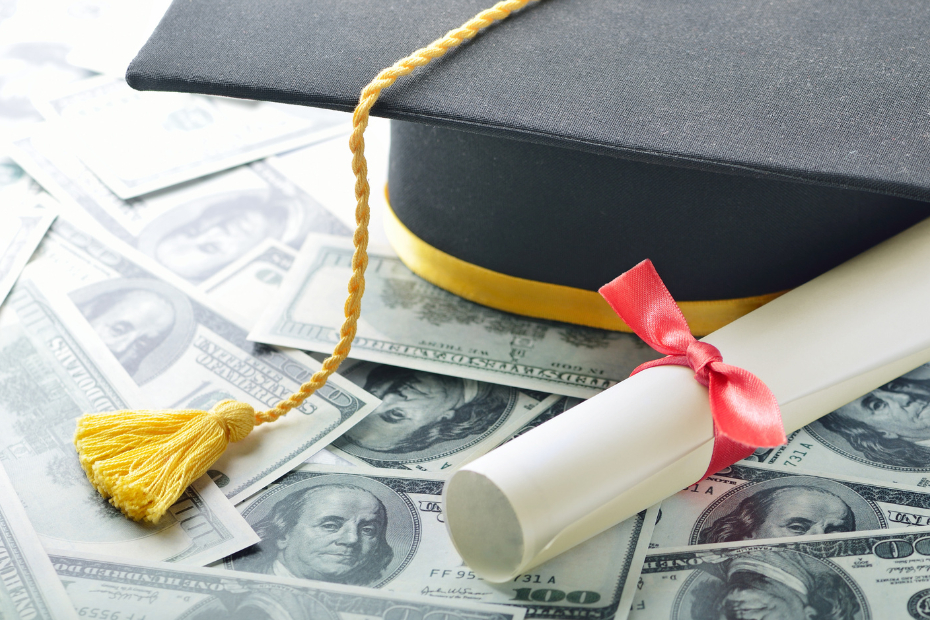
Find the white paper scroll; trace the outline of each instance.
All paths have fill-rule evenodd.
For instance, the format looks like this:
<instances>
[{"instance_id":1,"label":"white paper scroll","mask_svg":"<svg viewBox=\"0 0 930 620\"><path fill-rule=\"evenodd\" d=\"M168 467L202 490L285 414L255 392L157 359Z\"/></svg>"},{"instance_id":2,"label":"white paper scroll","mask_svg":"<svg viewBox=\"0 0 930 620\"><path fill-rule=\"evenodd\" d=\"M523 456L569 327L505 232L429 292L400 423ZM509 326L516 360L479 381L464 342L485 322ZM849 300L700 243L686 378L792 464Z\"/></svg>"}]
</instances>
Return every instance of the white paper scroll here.
<instances>
[{"instance_id":1,"label":"white paper scroll","mask_svg":"<svg viewBox=\"0 0 930 620\"><path fill-rule=\"evenodd\" d=\"M455 472L446 486L445 509L450 534L460 554L477 574L490 581L506 581L699 480L708 468L713 446L713 428L706 389L696 382L690 368L666 366L641 372ZM744 368L762 378L777 398L789 433L930 360L930 222L921 223L702 339L720 349L724 362Z\"/></svg>"}]
</instances>

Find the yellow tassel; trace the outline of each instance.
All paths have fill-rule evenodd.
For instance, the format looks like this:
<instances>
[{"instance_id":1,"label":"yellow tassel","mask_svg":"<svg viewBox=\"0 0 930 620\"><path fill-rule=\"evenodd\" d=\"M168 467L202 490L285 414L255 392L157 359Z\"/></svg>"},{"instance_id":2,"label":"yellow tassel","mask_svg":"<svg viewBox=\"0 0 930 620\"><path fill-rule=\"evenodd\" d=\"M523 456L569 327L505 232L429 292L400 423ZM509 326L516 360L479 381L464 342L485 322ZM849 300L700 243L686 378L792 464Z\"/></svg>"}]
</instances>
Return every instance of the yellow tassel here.
<instances>
[{"instance_id":1,"label":"yellow tassel","mask_svg":"<svg viewBox=\"0 0 930 620\"><path fill-rule=\"evenodd\" d=\"M205 473L221 456L229 443L244 439L255 425L255 411L250 405L233 400L225 400L215 405L209 412L198 410L127 410L83 415L78 421L74 442L82 465L89 479L100 494L132 519L156 523L181 495L190 483Z\"/></svg>"},{"instance_id":2,"label":"yellow tassel","mask_svg":"<svg viewBox=\"0 0 930 620\"><path fill-rule=\"evenodd\" d=\"M273 422L297 407L322 386L348 355L355 335L365 286L364 275L368 260L369 189L363 137L371 109L382 91L397 80L477 35L480 30L522 8L532 0L503 0L490 9L481 12L462 26L382 71L363 90L353 116L353 130L349 143L353 155L352 168L356 178L356 230L353 241L356 248L352 261L353 272L348 286L349 294L345 304L345 321L340 329L340 339L331 355L317 372L294 393L269 410L256 413L248 404L230 400L220 402L208 412L196 410L119 411L84 415L78 420L75 441L81 464L94 487L129 518L156 523L192 481L204 474L221 455L229 442L244 439L255 425Z\"/></svg>"}]
</instances>

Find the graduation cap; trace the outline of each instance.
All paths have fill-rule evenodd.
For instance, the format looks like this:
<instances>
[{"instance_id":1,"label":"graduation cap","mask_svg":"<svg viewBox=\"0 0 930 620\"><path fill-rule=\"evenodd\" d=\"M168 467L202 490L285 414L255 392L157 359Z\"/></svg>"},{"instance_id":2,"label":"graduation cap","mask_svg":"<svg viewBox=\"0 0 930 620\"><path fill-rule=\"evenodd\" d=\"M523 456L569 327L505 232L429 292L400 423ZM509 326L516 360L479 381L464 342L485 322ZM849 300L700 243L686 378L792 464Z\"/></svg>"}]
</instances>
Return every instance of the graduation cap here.
<instances>
[{"instance_id":1,"label":"graduation cap","mask_svg":"<svg viewBox=\"0 0 930 620\"><path fill-rule=\"evenodd\" d=\"M392 118L388 237L410 269L437 285L479 303L515 313L612 329L625 328L596 292L600 286L647 257L653 261L696 334L706 334L930 215L930 54L923 35L930 30L930 6L905 2L836 2L820 0L747 4L730 0L543 0L496 24L437 61L400 80L383 93L371 113ZM381 70L486 8L486 0L369 2L358 0L198 0L177 0L128 69L127 80L136 89L191 92L353 110L362 88Z\"/></svg>"},{"instance_id":2,"label":"graduation cap","mask_svg":"<svg viewBox=\"0 0 930 620\"><path fill-rule=\"evenodd\" d=\"M651 257L696 334L708 333L930 215L930 53L922 37L930 28L930 7L902 2L827 1L749 4L726 0L541 0L505 0L444 38L447 43L407 56L484 9L483 0L369 2L361 0L176 0L127 71L133 88L191 92L356 110L352 142L357 153L369 103L386 86L372 112L393 119L389 189L388 235L405 264L429 281L469 299L507 311L601 327L626 328L596 292L603 283ZM367 200L362 179L355 270L339 345L311 380L271 410L256 413L248 404L224 400L206 415L195 411L86 414L79 422L76 442L84 468L95 487L133 518L153 520L234 441L247 436L254 425L275 420L321 386L349 352L361 297ZM357 176L364 180L364 161L355 156Z\"/></svg>"}]
</instances>

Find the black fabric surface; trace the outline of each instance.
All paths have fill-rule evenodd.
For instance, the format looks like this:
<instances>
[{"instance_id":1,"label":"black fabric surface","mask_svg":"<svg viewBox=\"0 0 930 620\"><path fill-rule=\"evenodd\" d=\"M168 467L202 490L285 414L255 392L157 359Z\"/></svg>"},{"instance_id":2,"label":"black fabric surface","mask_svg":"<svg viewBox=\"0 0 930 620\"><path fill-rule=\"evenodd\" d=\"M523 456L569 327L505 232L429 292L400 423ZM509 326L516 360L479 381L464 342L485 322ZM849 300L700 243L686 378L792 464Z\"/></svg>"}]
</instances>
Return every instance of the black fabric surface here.
<instances>
[{"instance_id":1,"label":"black fabric surface","mask_svg":"<svg viewBox=\"0 0 930 620\"><path fill-rule=\"evenodd\" d=\"M741 0L543 0L387 90L375 111L379 114L601 152L706 169L759 173L928 200L930 189L930 3L907 0L801 0L778 2L745 2ZM487 0L432 1L428 0L175 0L163 21L128 70L127 79L135 88L198 92L351 109L361 88L381 69L461 23L491 3Z\"/></svg>"},{"instance_id":2,"label":"black fabric surface","mask_svg":"<svg viewBox=\"0 0 930 620\"><path fill-rule=\"evenodd\" d=\"M771 293L797 286L930 215L930 204L877 194L649 164L413 123L393 122L389 182L391 205L401 221L425 242L463 260L499 272L528 279L594 290L644 259L651 258L674 297L679 301L723 299Z\"/></svg>"}]
</instances>

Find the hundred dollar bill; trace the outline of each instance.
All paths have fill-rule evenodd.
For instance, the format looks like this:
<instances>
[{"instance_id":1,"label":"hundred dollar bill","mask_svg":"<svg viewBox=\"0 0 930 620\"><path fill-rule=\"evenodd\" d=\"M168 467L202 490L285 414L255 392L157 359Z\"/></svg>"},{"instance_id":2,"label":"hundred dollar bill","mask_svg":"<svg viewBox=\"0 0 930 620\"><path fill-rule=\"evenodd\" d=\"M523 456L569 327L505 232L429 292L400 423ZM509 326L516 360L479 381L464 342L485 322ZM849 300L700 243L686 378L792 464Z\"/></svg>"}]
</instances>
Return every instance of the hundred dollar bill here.
<instances>
[{"instance_id":1,"label":"hundred dollar bill","mask_svg":"<svg viewBox=\"0 0 930 620\"><path fill-rule=\"evenodd\" d=\"M752 458L763 463L805 471L854 476L880 482L893 482L924 487L930 485L930 364L926 364L847 404L791 435L786 445L769 451L758 451Z\"/></svg>"},{"instance_id":2,"label":"hundred dollar bill","mask_svg":"<svg viewBox=\"0 0 930 620\"><path fill-rule=\"evenodd\" d=\"M868 531L930 525L930 490L833 475L819 475L781 468L765 468L739 463L701 481L663 501L659 518L649 548L678 547L740 541Z\"/></svg>"},{"instance_id":3,"label":"hundred dollar bill","mask_svg":"<svg viewBox=\"0 0 930 620\"><path fill-rule=\"evenodd\" d=\"M333 442L329 450L346 460L379 468L412 469L423 471L440 471L457 467L487 452L511 437L515 431L559 400L558 396L383 364L347 359L340 367L339 374L381 399L382 404L363 420Z\"/></svg>"},{"instance_id":4,"label":"hundred dollar bill","mask_svg":"<svg viewBox=\"0 0 930 620\"><path fill-rule=\"evenodd\" d=\"M797 539L780 543L659 551L646 556L630 619L637 620L920 620L930 616L930 533L905 531L856 536L842 539Z\"/></svg>"},{"instance_id":5,"label":"hundred dollar bill","mask_svg":"<svg viewBox=\"0 0 930 620\"><path fill-rule=\"evenodd\" d=\"M521 424L519 418L516 423L502 426L500 430L494 433L493 442L488 442L486 449L491 449L522 434L551 419L579 403L581 399L549 395L546 399L533 409L529 421ZM343 451L332 445L326 449L322 450L306 461L308 463L315 463L327 465L350 466L359 464L372 465L377 464L361 459L354 459ZM404 464L404 468L415 469L421 469L422 463ZM466 458L456 459L455 465L459 465L465 462ZM541 399L545 394L523 391L524 394L537 394ZM360 423L364 424L373 415L377 415L377 410ZM336 444L342 444L346 440L344 436L338 440ZM476 453L468 456L468 461L480 455ZM350 363L359 363L353 360L346 360ZM499 437L505 437L506 441L501 441Z\"/></svg>"},{"instance_id":6,"label":"hundred dollar bill","mask_svg":"<svg viewBox=\"0 0 930 620\"><path fill-rule=\"evenodd\" d=\"M588 398L624 378L639 364L658 356L634 335L523 317L480 306L429 284L408 270L390 249L369 245L369 264L366 276L366 295L351 355L359 359L551 393ZM249 337L257 341L329 353L343 321L343 302L351 268L352 245L349 239L320 235L309 235L294 265Z\"/></svg>"},{"instance_id":7,"label":"hundred dollar bill","mask_svg":"<svg viewBox=\"0 0 930 620\"><path fill-rule=\"evenodd\" d=\"M39 197L18 207L14 206L0 210L0 303L3 302L57 214L50 203Z\"/></svg>"},{"instance_id":8,"label":"hundred dollar bill","mask_svg":"<svg viewBox=\"0 0 930 620\"><path fill-rule=\"evenodd\" d=\"M87 480L72 444L76 418L83 413L127 408L139 405L136 387L113 371L103 346L75 327L74 317L59 313L30 278L31 266L0 312L0 458L33 525L45 546L129 557L144 557L195 564L206 564L254 542L255 535L207 475L196 481L155 527L129 521L97 493Z\"/></svg>"},{"instance_id":9,"label":"hundred dollar bill","mask_svg":"<svg viewBox=\"0 0 930 620\"><path fill-rule=\"evenodd\" d=\"M77 620L78 616L25 513L5 472L0 466L0 618L31 620Z\"/></svg>"},{"instance_id":10,"label":"hundred dollar bill","mask_svg":"<svg viewBox=\"0 0 930 620\"><path fill-rule=\"evenodd\" d=\"M348 131L349 114L304 107L254 102L192 94L138 92L129 87L122 79L101 76L70 84L36 105L45 118L53 120L68 139L68 146L119 197L127 199L315 142Z\"/></svg>"},{"instance_id":11,"label":"hundred dollar bill","mask_svg":"<svg viewBox=\"0 0 930 620\"><path fill-rule=\"evenodd\" d=\"M147 407L207 409L222 399L240 399L258 408L269 408L288 397L319 368L319 364L304 354L248 342L245 329L175 278L172 283L157 276L158 266L112 239L101 242L60 218L52 228L36 270L41 269L46 294L63 313L70 307L88 329L104 343L107 354L118 362L117 370L138 387ZM381 401L340 377L334 375L321 390L277 422L257 427L246 440L231 444L210 472L228 498L235 503L254 493L331 442L375 408Z\"/></svg>"},{"instance_id":12,"label":"hundred dollar bill","mask_svg":"<svg viewBox=\"0 0 930 620\"><path fill-rule=\"evenodd\" d=\"M444 523L442 497L443 478L435 475L383 471L359 468L345 469L305 464L237 507L262 539L260 543L225 560L225 567L235 570L366 586L401 593L526 607L528 618L624 618L630 605L638 573L656 517L656 508L644 511L566 553L504 584L490 584L476 577L456 552Z\"/></svg>"},{"instance_id":13,"label":"hundred dollar bill","mask_svg":"<svg viewBox=\"0 0 930 620\"><path fill-rule=\"evenodd\" d=\"M17 162L63 205L67 217L102 229L138 250L186 281L196 285L209 279L268 238L296 250L308 232L348 235L352 230L281 173L264 162L256 162L126 202L113 194L78 158L61 147L60 140L47 125L31 127L25 134L13 138L10 152Z\"/></svg>"},{"instance_id":14,"label":"hundred dollar bill","mask_svg":"<svg viewBox=\"0 0 930 620\"><path fill-rule=\"evenodd\" d=\"M433 599L417 596L401 596L371 589L261 575L235 574L220 570L196 569L142 560L130 563L99 557L85 557L54 552L50 559L79 615L100 620L522 620L525 614L522 608Z\"/></svg>"}]
</instances>

